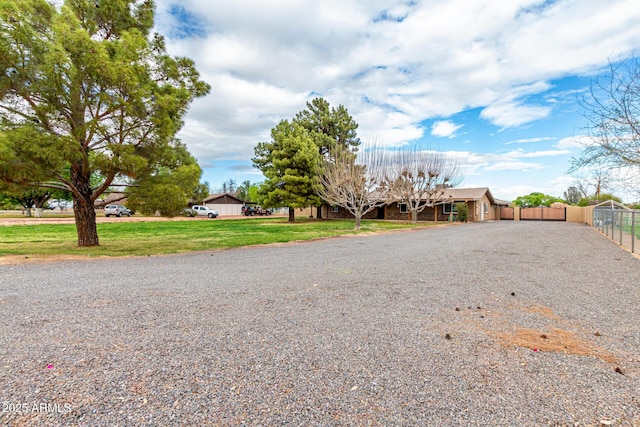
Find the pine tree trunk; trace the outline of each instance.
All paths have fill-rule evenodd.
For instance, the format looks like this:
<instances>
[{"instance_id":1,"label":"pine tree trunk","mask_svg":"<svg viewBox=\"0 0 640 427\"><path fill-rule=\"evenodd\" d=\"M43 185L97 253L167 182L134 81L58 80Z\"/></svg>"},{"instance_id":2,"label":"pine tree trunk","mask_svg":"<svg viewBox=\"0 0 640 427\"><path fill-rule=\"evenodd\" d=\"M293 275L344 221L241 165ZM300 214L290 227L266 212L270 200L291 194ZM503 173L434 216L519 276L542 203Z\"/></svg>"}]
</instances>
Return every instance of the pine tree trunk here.
<instances>
[{"instance_id":1,"label":"pine tree trunk","mask_svg":"<svg viewBox=\"0 0 640 427\"><path fill-rule=\"evenodd\" d=\"M293 207L289 207L288 210L289 215L288 222L293 223L295 222L295 210Z\"/></svg>"},{"instance_id":2,"label":"pine tree trunk","mask_svg":"<svg viewBox=\"0 0 640 427\"><path fill-rule=\"evenodd\" d=\"M78 246L82 247L97 246L99 245L96 222L96 216L94 208L90 200L82 199L78 199L74 197L74 213L78 239Z\"/></svg>"},{"instance_id":3,"label":"pine tree trunk","mask_svg":"<svg viewBox=\"0 0 640 427\"><path fill-rule=\"evenodd\" d=\"M80 194L80 198L75 192L73 196L75 221L78 238L78 246L83 247L98 246L99 242L96 223L96 215L92 198L92 190L90 186L90 175L80 162L71 167L71 179L73 184Z\"/></svg>"}]
</instances>

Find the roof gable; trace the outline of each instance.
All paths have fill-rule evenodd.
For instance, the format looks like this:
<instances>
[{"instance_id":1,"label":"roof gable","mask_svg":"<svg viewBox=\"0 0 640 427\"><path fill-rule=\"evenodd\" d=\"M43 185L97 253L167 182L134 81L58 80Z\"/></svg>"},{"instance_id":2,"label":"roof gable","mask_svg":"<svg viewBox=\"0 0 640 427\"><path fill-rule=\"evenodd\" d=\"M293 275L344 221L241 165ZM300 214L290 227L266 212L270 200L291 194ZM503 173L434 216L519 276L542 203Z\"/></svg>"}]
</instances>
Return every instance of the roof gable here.
<instances>
[{"instance_id":1,"label":"roof gable","mask_svg":"<svg viewBox=\"0 0 640 427\"><path fill-rule=\"evenodd\" d=\"M228 193L218 193L216 194L211 194L203 200L203 203L216 204L244 204L244 201L243 201L237 197L232 195Z\"/></svg>"},{"instance_id":2,"label":"roof gable","mask_svg":"<svg viewBox=\"0 0 640 427\"><path fill-rule=\"evenodd\" d=\"M456 201L473 200L479 200L488 192L488 188L450 188L445 190L444 195L445 199L451 199Z\"/></svg>"}]
</instances>

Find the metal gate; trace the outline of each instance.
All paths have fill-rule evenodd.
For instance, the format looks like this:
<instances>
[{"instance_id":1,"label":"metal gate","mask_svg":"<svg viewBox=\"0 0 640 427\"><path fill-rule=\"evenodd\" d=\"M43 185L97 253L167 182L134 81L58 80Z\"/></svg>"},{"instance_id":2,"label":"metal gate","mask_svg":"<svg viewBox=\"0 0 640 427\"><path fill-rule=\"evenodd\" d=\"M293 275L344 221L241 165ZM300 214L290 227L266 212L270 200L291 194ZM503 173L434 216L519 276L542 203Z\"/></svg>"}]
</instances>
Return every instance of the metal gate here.
<instances>
[{"instance_id":1,"label":"metal gate","mask_svg":"<svg viewBox=\"0 0 640 427\"><path fill-rule=\"evenodd\" d=\"M520 208L520 220L536 220L559 221L566 221L566 208L533 207L531 208Z\"/></svg>"},{"instance_id":2,"label":"metal gate","mask_svg":"<svg viewBox=\"0 0 640 427\"><path fill-rule=\"evenodd\" d=\"M514 208L506 207L500 207L500 219L503 220L514 220Z\"/></svg>"},{"instance_id":3,"label":"metal gate","mask_svg":"<svg viewBox=\"0 0 640 427\"><path fill-rule=\"evenodd\" d=\"M599 231L629 250L633 253L640 253L640 210L633 210L621 204L614 201L607 201L595 206L593 213L593 226Z\"/></svg>"}]
</instances>

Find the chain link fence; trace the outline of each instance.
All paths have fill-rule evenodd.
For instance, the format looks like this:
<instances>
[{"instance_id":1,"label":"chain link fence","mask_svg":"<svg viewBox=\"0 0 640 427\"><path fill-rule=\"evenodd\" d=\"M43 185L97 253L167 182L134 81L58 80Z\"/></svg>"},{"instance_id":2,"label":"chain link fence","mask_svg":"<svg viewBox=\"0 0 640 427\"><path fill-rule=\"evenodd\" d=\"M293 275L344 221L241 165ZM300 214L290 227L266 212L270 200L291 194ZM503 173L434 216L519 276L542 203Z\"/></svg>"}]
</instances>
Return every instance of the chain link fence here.
<instances>
[{"instance_id":1,"label":"chain link fence","mask_svg":"<svg viewBox=\"0 0 640 427\"><path fill-rule=\"evenodd\" d=\"M609 201L594 207L593 214L593 226L602 233L633 253L640 253L640 210L633 210L613 201Z\"/></svg>"}]
</instances>

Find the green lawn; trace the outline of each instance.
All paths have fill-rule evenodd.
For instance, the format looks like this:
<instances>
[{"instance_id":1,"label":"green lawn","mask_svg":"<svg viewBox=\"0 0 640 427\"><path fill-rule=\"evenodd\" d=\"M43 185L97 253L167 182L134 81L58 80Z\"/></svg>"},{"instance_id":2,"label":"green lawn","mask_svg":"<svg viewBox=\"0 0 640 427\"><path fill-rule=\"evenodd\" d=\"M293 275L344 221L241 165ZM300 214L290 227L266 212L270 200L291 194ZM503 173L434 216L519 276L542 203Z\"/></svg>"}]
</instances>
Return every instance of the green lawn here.
<instances>
[{"instance_id":1,"label":"green lawn","mask_svg":"<svg viewBox=\"0 0 640 427\"><path fill-rule=\"evenodd\" d=\"M163 254L212 249L216 249L281 242L287 242L356 233L353 220L337 220L323 221L299 219L293 224L289 224L286 218L261 218L241 220L195 220L156 222L131 222L98 224L98 231L101 243L99 247L81 248L76 246L77 238L75 225L69 224L0 226L0 256L13 255L56 255L117 256ZM376 232L404 228L413 228L414 224L403 222L363 221L360 233ZM421 228L427 224L421 223Z\"/></svg>"}]
</instances>

